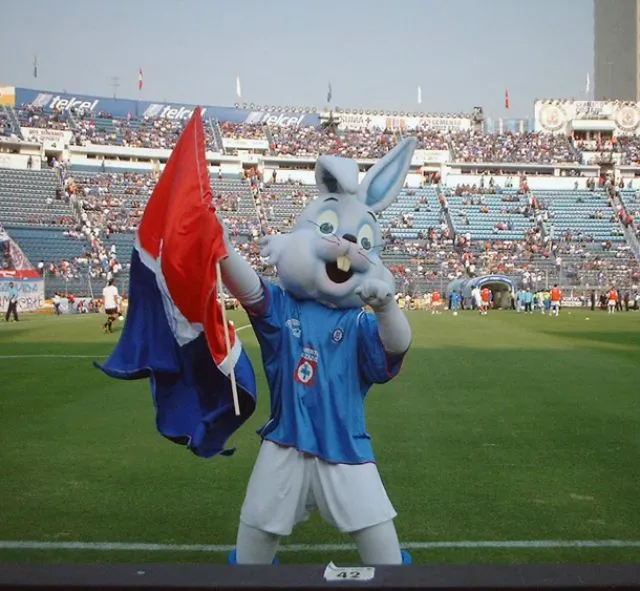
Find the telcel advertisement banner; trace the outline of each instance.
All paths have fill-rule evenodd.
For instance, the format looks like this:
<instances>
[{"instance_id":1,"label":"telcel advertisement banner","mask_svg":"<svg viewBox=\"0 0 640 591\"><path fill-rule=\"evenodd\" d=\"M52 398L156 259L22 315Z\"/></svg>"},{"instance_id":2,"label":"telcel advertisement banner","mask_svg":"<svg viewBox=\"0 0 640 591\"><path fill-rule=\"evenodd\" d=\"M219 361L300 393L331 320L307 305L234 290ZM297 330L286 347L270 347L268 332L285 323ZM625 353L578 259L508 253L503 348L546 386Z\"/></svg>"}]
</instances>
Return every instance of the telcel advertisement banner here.
<instances>
[{"instance_id":1,"label":"telcel advertisement banner","mask_svg":"<svg viewBox=\"0 0 640 591\"><path fill-rule=\"evenodd\" d=\"M140 118L145 117L178 121L186 121L191 117L196 105L173 103L161 103L128 99L117 99L76 94L57 93L49 91L15 88L15 104L17 108L24 106L38 107L47 110L72 111L88 111L95 115L102 114L119 118L133 117ZM201 105L203 118L212 118L222 122L228 122L238 124L264 124L283 127L315 127L320 125L319 114L308 114L289 112L255 111L232 108Z\"/></svg>"}]
</instances>

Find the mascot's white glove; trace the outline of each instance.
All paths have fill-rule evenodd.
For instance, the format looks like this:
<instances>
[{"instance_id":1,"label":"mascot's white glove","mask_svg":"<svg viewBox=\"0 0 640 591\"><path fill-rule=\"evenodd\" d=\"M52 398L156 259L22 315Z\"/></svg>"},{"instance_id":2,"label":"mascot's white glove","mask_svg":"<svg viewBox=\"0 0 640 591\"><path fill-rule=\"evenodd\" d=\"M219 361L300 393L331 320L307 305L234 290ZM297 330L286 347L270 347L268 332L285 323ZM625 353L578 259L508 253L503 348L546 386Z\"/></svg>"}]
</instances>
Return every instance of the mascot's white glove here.
<instances>
[{"instance_id":1,"label":"mascot's white glove","mask_svg":"<svg viewBox=\"0 0 640 591\"><path fill-rule=\"evenodd\" d=\"M376 279L367 279L355 290L355 294L359 295L365 304L370 306L376 311L387 306L393 299L393 294L389 285L383 281Z\"/></svg>"},{"instance_id":2,"label":"mascot's white glove","mask_svg":"<svg viewBox=\"0 0 640 591\"><path fill-rule=\"evenodd\" d=\"M391 287L383 281L375 279L370 279L364 281L354 292L360 296L364 303L372 307L378 322L378 331L384 348L387 353L394 355L404 354L408 349L411 343L411 329L405 315L396 304Z\"/></svg>"}]
</instances>

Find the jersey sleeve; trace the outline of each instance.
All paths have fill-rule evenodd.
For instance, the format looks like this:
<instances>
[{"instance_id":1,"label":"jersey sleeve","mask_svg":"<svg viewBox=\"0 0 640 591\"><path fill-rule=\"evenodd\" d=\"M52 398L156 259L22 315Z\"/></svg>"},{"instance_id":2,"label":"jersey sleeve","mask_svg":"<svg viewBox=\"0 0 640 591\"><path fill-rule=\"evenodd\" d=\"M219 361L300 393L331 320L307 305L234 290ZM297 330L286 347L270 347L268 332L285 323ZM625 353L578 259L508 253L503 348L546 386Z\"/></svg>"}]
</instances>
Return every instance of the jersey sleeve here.
<instances>
[{"instance_id":1,"label":"jersey sleeve","mask_svg":"<svg viewBox=\"0 0 640 591\"><path fill-rule=\"evenodd\" d=\"M281 332L284 314L284 309L286 296L281 288L265 280L261 279L262 284L265 296L262 302L256 306L247 309L248 316L262 350L264 356L268 358L278 353L280 348Z\"/></svg>"},{"instance_id":2,"label":"jersey sleeve","mask_svg":"<svg viewBox=\"0 0 640 591\"><path fill-rule=\"evenodd\" d=\"M388 354L384 349L379 335L377 319L373 313L362 312L358 318L358 360L361 374L364 380L371 384L380 384L388 382L398 374L401 368L405 353L397 355Z\"/></svg>"}]
</instances>

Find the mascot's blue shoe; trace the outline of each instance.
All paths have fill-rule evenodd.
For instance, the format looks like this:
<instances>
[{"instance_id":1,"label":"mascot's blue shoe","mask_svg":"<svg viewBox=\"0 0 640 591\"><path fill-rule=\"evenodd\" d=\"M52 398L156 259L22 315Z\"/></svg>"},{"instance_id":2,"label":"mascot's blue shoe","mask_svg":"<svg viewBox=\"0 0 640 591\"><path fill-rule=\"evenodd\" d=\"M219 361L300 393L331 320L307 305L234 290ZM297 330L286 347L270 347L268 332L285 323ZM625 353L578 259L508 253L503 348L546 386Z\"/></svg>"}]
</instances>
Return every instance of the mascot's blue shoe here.
<instances>
[{"instance_id":1,"label":"mascot's blue shoe","mask_svg":"<svg viewBox=\"0 0 640 591\"><path fill-rule=\"evenodd\" d=\"M412 563L412 558L411 554L407 551L402 549L401 553L402 559L402 565L411 565Z\"/></svg>"},{"instance_id":2,"label":"mascot's blue shoe","mask_svg":"<svg viewBox=\"0 0 640 591\"><path fill-rule=\"evenodd\" d=\"M237 553L235 548L228 554L227 559L227 563L230 565L237 565ZM275 557L272 563L272 565L279 565L280 563L279 558Z\"/></svg>"}]
</instances>

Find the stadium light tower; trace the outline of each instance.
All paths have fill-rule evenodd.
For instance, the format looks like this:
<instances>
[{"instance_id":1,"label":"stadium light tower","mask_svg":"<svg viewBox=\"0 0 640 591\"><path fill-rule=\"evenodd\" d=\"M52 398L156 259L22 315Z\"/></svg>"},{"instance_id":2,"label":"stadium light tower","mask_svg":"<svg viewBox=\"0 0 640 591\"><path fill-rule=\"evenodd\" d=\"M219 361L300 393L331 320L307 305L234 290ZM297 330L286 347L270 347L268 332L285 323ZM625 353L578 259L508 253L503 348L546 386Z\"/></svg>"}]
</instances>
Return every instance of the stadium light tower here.
<instances>
[{"instance_id":1,"label":"stadium light tower","mask_svg":"<svg viewBox=\"0 0 640 591\"><path fill-rule=\"evenodd\" d=\"M117 97L117 89L120 85L120 78L118 77L112 77L111 80L111 85L113 89L113 99L115 100Z\"/></svg>"}]
</instances>

